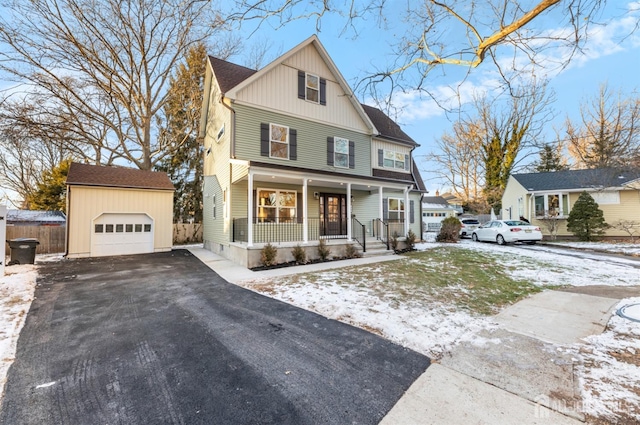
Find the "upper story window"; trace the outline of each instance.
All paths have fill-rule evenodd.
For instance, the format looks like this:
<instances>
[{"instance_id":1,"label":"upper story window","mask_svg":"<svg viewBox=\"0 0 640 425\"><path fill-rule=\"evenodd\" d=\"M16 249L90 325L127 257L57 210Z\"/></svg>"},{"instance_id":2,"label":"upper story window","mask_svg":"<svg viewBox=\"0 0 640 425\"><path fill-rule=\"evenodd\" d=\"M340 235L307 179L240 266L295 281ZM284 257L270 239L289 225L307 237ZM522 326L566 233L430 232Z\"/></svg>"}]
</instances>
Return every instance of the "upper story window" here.
<instances>
[{"instance_id":1,"label":"upper story window","mask_svg":"<svg viewBox=\"0 0 640 425\"><path fill-rule=\"evenodd\" d=\"M261 123L260 132L260 152L261 156L273 158L293 160L297 160L297 131L286 126L273 123Z\"/></svg>"},{"instance_id":2,"label":"upper story window","mask_svg":"<svg viewBox=\"0 0 640 425\"><path fill-rule=\"evenodd\" d=\"M316 75L302 71L298 71L298 98L322 105L326 105L326 79L321 78L317 75Z\"/></svg>"},{"instance_id":3,"label":"upper story window","mask_svg":"<svg viewBox=\"0 0 640 425\"><path fill-rule=\"evenodd\" d=\"M306 73L306 100L317 103L319 103L319 77L315 75Z\"/></svg>"},{"instance_id":4,"label":"upper story window","mask_svg":"<svg viewBox=\"0 0 640 425\"><path fill-rule=\"evenodd\" d=\"M349 168L349 141L350 140L338 137L334 137L334 167Z\"/></svg>"},{"instance_id":5,"label":"upper story window","mask_svg":"<svg viewBox=\"0 0 640 425\"><path fill-rule=\"evenodd\" d=\"M409 155L402 152L392 150L384 149L378 149L378 166L380 167L392 169L397 170L409 170Z\"/></svg>"}]
</instances>

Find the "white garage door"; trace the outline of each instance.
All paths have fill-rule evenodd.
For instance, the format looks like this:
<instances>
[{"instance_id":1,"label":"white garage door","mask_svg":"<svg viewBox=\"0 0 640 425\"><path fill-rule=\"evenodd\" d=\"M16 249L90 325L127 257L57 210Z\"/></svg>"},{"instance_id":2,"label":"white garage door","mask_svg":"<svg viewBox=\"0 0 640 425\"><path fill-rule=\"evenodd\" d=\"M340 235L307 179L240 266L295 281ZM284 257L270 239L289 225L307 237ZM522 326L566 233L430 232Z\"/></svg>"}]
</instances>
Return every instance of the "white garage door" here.
<instances>
[{"instance_id":1,"label":"white garage door","mask_svg":"<svg viewBox=\"0 0 640 425\"><path fill-rule=\"evenodd\" d=\"M98 256L126 255L130 254L151 253L154 251L153 228L153 219L145 214L127 214L105 213L94 220L92 231L92 241L91 256Z\"/></svg>"}]
</instances>

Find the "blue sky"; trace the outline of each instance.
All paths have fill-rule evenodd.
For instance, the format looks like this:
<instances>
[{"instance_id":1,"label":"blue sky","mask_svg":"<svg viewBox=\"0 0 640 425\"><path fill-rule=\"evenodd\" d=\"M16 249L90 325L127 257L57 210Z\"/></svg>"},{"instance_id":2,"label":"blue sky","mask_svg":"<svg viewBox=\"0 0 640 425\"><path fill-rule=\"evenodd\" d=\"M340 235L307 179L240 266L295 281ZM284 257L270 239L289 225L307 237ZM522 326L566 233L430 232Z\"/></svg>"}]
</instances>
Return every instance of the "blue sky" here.
<instances>
[{"instance_id":1,"label":"blue sky","mask_svg":"<svg viewBox=\"0 0 640 425\"><path fill-rule=\"evenodd\" d=\"M632 34L633 27L640 21L640 2L615 2L611 0L599 20L608 25L592 25L585 49L563 70L537 70L538 75L545 74L550 80L549 88L555 93L555 100L552 106L554 119L546 125L544 135L547 141L553 141L555 134L554 127L560 127L567 117L577 118L581 102L598 94L600 84L607 83L610 90L637 95L640 89L640 30ZM385 61L395 34L403 29L399 23L390 22L386 31L379 30L375 22L359 26L357 37L350 31L343 32L342 22L331 18L322 21L322 27L319 33L315 31L315 21L296 21L280 29L265 23L246 40L247 46L257 40L268 39L271 47L267 57L267 62L296 45L315 32L344 76L353 87L357 81ZM403 107L402 113L396 118L406 132L422 146L415 151L422 174L430 193L447 188L430 169L434 166L426 160L436 149L435 141L445 132L451 128L452 122L433 101L422 99L415 93L403 93L394 97L392 102ZM495 89L496 81L495 68L489 63L484 63L472 71L460 88L464 99L469 100L473 90L483 91ZM431 91L445 95L450 92L449 87L458 85L468 70L451 65L432 74ZM549 31L564 31L550 15L539 18L537 25L542 24ZM562 62L567 53L563 48L544 52L551 62ZM240 34L246 37L256 28L250 24L241 28ZM231 61L242 62L241 57L233 57ZM534 154L529 161L537 159Z\"/></svg>"}]
</instances>

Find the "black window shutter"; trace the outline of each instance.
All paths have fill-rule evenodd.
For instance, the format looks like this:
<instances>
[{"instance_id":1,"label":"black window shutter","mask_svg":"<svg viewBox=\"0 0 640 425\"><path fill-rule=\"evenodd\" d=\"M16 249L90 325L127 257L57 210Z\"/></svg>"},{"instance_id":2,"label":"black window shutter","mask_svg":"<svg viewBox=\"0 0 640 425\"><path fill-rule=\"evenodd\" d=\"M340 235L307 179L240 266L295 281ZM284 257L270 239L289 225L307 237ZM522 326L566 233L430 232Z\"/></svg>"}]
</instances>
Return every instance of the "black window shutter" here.
<instances>
[{"instance_id":1,"label":"black window shutter","mask_svg":"<svg viewBox=\"0 0 640 425\"><path fill-rule=\"evenodd\" d=\"M405 170L408 171L409 169L409 155L407 154L405 154Z\"/></svg>"},{"instance_id":2,"label":"black window shutter","mask_svg":"<svg viewBox=\"0 0 640 425\"><path fill-rule=\"evenodd\" d=\"M355 145L354 141L349 140L349 168L353 169L354 167L355 169Z\"/></svg>"},{"instance_id":3,"label":"black window shutter","mask_svg":"<svg viewBox=\"0 0 640 425\"><path fill-rule=\"evenodd\" d=\"M260 140L261 144L260 151L261 156L269 156L269 151L270 151L269 147L270 143L269 130L269 124L265 123L261 123Z\"/></svg>"},{"instance_id":4,"label":"black window shutter","mask_svg":"<svg viewBox=\"0 0 640 425\"><path fill-rule=\"evenodd\" d=\"M333 166L334 164L334 138L332 137L328 137L327 140L327 165Z\"/></svg>"},{"instance_id":5,"label":"black window shutter","mask_svg":"<svg viewBox=\"0 0 640 425\"><path fill-rule=\"evenodd\" d=\"M410 209L409 207L410 217L409 215L410 222L412 225L415 221L414 214L414 200L410 200Z\"/></svg>"},{"instance_id":6,"label":"black window shutter","mask_svg":"<svg viewBox=\"0 0 640 425\"><path fill-rule=\"evenodd\" d=\"M382 167L384 163L383 160L384 153L383 149L378 149L378 166L381 167Z\"/></svg>"},{"instance_id":7,"label":"black window shutter","mask_svg":"<svg viewBox=\"0 0 640 425\"><path fill-rule=\"evenodd\" d=\"M387 221L388 219L388 198L383 198L383 218L382 216L383 221Z\"/></svg>"},{"instance_id":8,"label":"black window shutter","mask_svg":"<svg viewBox=\"0 0 640 425\"><path fill-rule=\"evenodd\" d=\"M303 202L302 193L298 191L297 196L297 223L302 223L303 221Z\"/></svg>"},{"instance_id":9,"label":"black window shutter","mask_svg":"<svg viewBox=\"0 0 640 425\"><path fill-rule=\"evenodd\" d=\"M321 78L320 81L320 104L322 105L326 105L326 80Z\"/></svg>"},{"instance_id":10,"label":"black window shutter","mask_svg":"<svg viewBox=\"0 0 640 425\"><path fill-rule=\"evenodd\" d=\"M303 99L307 98L306 97L306 77L305 72L301 71L298 71L298 98Z\"/></svg>"},{"instance_id":11,"label":"black window shutter","mask_svg":"<svg viewBox=\"0 0 640 425\"><path fill-rule=\"evenodd\" d=\"M255 190L253 190L253 210L252 217L253 223L257 223L257 191Z\"/></svg>"},{"instance_id":12,"label":"black window shutter","mask_svg":"<svg viewBox=\"0 0 640 425\"><path fill-rule=\"evenodd\" d=\"M297 160L297 130L293 129L289 129L289 159L292 160Z\"/></svg>"}]
</instances>

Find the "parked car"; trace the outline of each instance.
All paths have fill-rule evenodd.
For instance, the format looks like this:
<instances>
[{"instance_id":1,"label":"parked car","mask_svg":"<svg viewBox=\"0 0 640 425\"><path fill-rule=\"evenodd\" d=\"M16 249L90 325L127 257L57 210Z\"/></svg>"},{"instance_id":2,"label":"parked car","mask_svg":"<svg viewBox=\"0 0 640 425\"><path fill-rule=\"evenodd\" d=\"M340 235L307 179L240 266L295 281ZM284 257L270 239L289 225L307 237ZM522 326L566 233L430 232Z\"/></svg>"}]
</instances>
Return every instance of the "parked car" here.
<instances>
[{"instance_id":1,"label":"parked car","mask_svg":"<svg viewBox=\"0 0 640 425\"><path fill-rule=\"evenodd\" d=\"M534 244L538 241L542 240L542 234L539 227L519 220L492 220L474 230L472 237L472 241L479 241L496 242L501 245L517 242L524 242L530 244Z\"/></svg>"},{"instance_id":2,"label":"parked car","mask_svg":"<svg viewBox=\"0 0 640 425\"><path fill-rule=\"evenodd\" d=\"M460 238L467 237L471 237L472 233L476 229L480 226L480 222L476 219L472 218L465 218L460 220L462 225L459 234Z\"/></svg>"}]
</instances>

